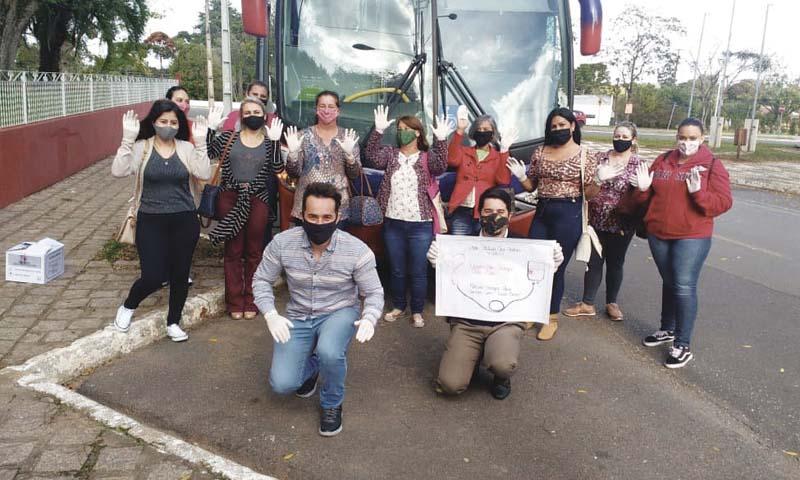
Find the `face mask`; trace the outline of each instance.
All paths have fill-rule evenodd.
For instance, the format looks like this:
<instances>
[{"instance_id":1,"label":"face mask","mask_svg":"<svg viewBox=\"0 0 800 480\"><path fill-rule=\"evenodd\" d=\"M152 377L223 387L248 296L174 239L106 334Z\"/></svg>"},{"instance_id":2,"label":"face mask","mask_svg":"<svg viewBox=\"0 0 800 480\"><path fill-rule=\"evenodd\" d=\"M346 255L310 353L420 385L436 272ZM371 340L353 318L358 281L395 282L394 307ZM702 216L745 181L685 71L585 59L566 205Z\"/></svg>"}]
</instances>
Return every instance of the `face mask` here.
<instances>
[{"instance_id":1,"label":"face mask","mask_svg":"<svg viewBox=\"0 0 800 480\"><path fill-rule=\"evenodd\" d=\"M613 147L616 152L621 153L626 151L631 148L632 144L632 140L624 140L621 139L617 140L613 140Z\"/></svg>"},{"instance_id":2,"label":"face mask","mask_svg":"<svg viewBox=\"0 0 800 480\"><path fill-rule=\"evenodd\" d=\"M681 153L686 156L690 156L694 154L698 151L701 144L700 140L688 140L684 141L678 141L678 148Z\"/></svg>"},{"instance_id":3,"label":"face mask","mask_svg":"<svg viewBox=\"0 0 800 480\"><path fill-rule=\"evenodd\" d=\"M494 214L490 215L485 215L480 217L480 224L483 232L484 232L489 236L495 236L503 230L508 224L509 218L498 214Z\"/></svg>"},{"instance_id":4,"label":"face mask","mask_svg":"<svg viewBox=\"0 0 800 480\"><path fill-rule=\"evenodd\" d=\"M265 122L265 118L260 116L254 115L244 117L242 121L245 126L249 129L253 130L257 130L263 127Z\"/></svg>"},{"instance_id":5,"label":"face mask","mask_svg":"<svg viewBox=\"0 0 800 480\"><path fill-rule=\"evenodd\" d=\"M338 109L334 110L327 109L323 110L317 110L316 114L319 121L324 124L329 124L336 120L339 114Z\"/></svg>"},{"instance_id":6,"label":"face mask","mask_svg":"<svg viewBox=\"0 0 800 480\"><path fill-rule=\"evenodd\" d=\"M397 134L397 138L399 146L404 146L409 144L417 138L415 130L398 130Z\"/></svg>"},{"instance_id":7,"label":"face mask","mask_svg":"<svg viewBox=\"0 0 800 480\"><path fill-rule=\"evenodd\" d=\"M554 145L560 145L558 146L565 145L572 137L572 131L568 128L564 128L566 129L551 130L551 138Z\"/></svg>"},{"instance_id":8,"label":"face mask","mask_svg":"<svg viewBox=\"0 0 800 480\"><path fill-rule=\"evenodd\" d=\"M316 245L321 245L327 242L331 238L337 227L337 221L321 224L316 224L303 221L303 228L310 242Z\"/></svg>"},{"instance_id":9,"label":"face mask","mask_svg":"<svg viewBox=\"0 0 800 480\"><path fill-rule=\"evenodd\" d=\"M174 128L166 126L162 126L154 125L154 128L156 133L160 139L165 141L172 140L176 136L178 132L178 128Z\"/></svg>"},{"instance_id":10,"label":"face mask","mask_svg":"<svg viewBox=\"0 0 800 480\"><path fill-rule=\"evenodd\" d=\"M188 115L190 109L190 105L189 102L185 102L187 103L181 103L177 104L180 109L182 110L185 115Z\"/></svg>"},{"instance_id":11,"label":"face mask","mask_svg":"<svg viewBox=\"0 0 800 480\"><path fill-rule=\"evenodd\" d=\"M478 148L481 148L488 144L492 139L494 135L494 131L476 131L473 135L473 140L475 141Z\"/></svg>"}]
</instances>

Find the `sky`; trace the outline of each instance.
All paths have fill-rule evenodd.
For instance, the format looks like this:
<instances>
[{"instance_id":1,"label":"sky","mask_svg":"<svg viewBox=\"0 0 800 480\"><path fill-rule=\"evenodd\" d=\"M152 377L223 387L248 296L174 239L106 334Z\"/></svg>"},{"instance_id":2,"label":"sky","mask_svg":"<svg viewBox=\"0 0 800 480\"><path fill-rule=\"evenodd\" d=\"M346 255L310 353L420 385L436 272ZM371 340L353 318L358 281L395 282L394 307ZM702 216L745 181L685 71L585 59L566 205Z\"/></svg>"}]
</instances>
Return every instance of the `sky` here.
<instances>
[{"instance_id":1,"label":"sky","mask_svg":"<svg viewBox=\"0 0 800 480\"><path fill-rule=\"evenodd\" d=\"M687 61L696 57L704 14L708 12L700 57L705 60L713 52L721 53L726 47L733 0L640 0L634 3L628 0L604 0L603 5L604 28L603 43L607 46L614 18L623 13L628 6L635 4L654 14L677 17L687 30L687 35L674 43L684 60L678 73L678 81L690 80L693 72ZM731 49L735 51L747 49L758 52L761 46L766 5L771 3L766 40L765 53L775 54L791 78L800 77L800 57L797 53L798 36L790 34L800 28L800 0L736 0ZM171 36L182 30L191 31L197 20L197 15L204 7L204 0L148 0L151 9L161 15L161 18L151 20L146 27L145 37L153 31L162 31ZM575 58L576 64L603 61L602 50L599 57L583 57L576 51ZM570 0L575 25L579 23L579 6L577 0ZM229 6L241 10L241 0L229 0Z\"/></svg>"}]
</instances>

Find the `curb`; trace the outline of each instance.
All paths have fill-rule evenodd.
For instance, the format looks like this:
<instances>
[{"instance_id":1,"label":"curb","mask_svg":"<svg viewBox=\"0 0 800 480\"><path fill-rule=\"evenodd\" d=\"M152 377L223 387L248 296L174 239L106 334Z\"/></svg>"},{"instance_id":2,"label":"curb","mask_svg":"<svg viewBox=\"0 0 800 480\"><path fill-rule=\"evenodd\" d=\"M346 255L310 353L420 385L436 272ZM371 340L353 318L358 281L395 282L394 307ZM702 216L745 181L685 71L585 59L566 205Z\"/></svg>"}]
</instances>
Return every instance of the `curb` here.
<instances>
[{"instance_id":1,"label":"curb","mask_svg":"<svg viewBox=\"0 0 800 480\"><path fill-rule=\"evenodd\" d=\"M60 384L79 376L88 369L96 368L113 359L153 343L166 336L166 309L151 313L132 323L128 333L120 333L112 325L75 341L67 347L55 349L33 357L21 365L8 367L0 370L0 374L15 372L22 375L17 381L18 385L56 398L67 405L114 429L122 429L129 435L142 441L163 453L171 454L191 463L204 465L214 473L236 480L275 480L274 477L261 474L181 439L140 423L136 420L69 389ZM201 325L209 318L224 312L224 288L216 288L209 292L191 297L186 302L181 321L182 325L190 328Z\"/></svg>"}]
</instances>

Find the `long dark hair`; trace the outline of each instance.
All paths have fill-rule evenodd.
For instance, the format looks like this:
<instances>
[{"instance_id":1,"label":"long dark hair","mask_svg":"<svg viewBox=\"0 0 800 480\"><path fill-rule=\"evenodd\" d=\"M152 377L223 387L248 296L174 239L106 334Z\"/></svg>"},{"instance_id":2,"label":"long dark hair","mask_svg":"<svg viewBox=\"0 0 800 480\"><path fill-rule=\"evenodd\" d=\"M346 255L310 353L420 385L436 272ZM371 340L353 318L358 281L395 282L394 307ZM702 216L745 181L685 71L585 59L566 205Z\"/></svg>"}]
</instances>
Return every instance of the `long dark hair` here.
<instances>
[{"instance_id":1,"label":"long dark hair","mask_svg":"<svg viewBox=\"0 0 800 480\"><path fill-rule=\"evenodd\" d=\"M189 141L189 131L188 122L184 113L172 100L161 99L155 101L146 117L140 121L140 129L136 140L149 139L155 135L154 122L163 114L170 111L175 113L177 117L179 126L176 138L180 140Z\"/></svg>"},{"instance_id":2,"label":"long dark hair","mask_svg":"<svg viewBox=\"0 0 800 480\"><path fill-rule=\"evenodd\" d=\"M417 138L417 148L421 151L429 151L429 145L426 136L424 125L417 117L411 115L407 115L397 118L397 125L401 122L410 128L416 131L420 134Z\"/></svg>"},{"instance_id":3,"label":"long dark hair","mask_svg":"<svg viewBox=\"0 0 800 480\"><path fill-rule=\"evenodd\" d=\"M337 108L340 108L340 98L339 94L333 91L329 90L323 90L316 95L315 100L315 109L319 102L319 99L323 96L329 96L334 97ZM312 124L316 125L318 122L318 118L315 114Z\"/></svg>"},{"instance_id":4,"label":"long dark hair","mask_svg":"<svg viewBox=\"0 0 800 480\"><path fill-rule=\"evenodd\" d=\"M188 96L188 91L183 87L179 85L175 85L175 86L170 87L167 91L164 97L171 100L173 97L175 92L179 91L183 91L187 93L187 98Z\"/></svg>"},{"instance_id":5,"label":"long dark hair","mask_svg":"<svg viewBox=\"0 0 800 480\"><path fill-rule=\"evenodd\" d=\"M564 107L559 107L552 110L548 115L546 120L544 140L544 145L552 145L554 144L552 136L551 124L554 117L559 116L574 124L573 139L576 144L581 144L581 134L580 127L572 110Z\"/></svg>"}]
</instances>

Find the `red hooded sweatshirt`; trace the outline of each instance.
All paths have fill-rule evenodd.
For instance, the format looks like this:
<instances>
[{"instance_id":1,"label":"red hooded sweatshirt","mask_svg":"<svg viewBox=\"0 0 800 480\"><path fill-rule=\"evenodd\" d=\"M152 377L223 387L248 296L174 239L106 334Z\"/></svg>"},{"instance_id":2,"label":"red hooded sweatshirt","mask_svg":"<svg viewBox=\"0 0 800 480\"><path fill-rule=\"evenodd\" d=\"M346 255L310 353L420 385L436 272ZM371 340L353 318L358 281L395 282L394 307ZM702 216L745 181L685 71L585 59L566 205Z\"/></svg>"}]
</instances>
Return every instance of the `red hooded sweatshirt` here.
<instances>
[{"instance_id":1,"label":"red hooded sweatshirt","mask_svg":"<svg viewBox=\"0 0 800 480\"><path fill-rule=\"evenodd\" d=\"M728 173L720 160L714 158L713 154L705 145L701 145L697 153L682 164L678 164L680 154L678 150L673 150L659 156L649 169L654 174L651 188L644 192L637 192L636 199L640 202L650 201L644 220L648 233L665 240L711 237L713 232L713 218L722 214L731 208L733 202L731 193ZM701 187L699 191L690 194L685 181L694 166L701 166L705 168L701 173Z\"/></svg>"}]
</instances>

